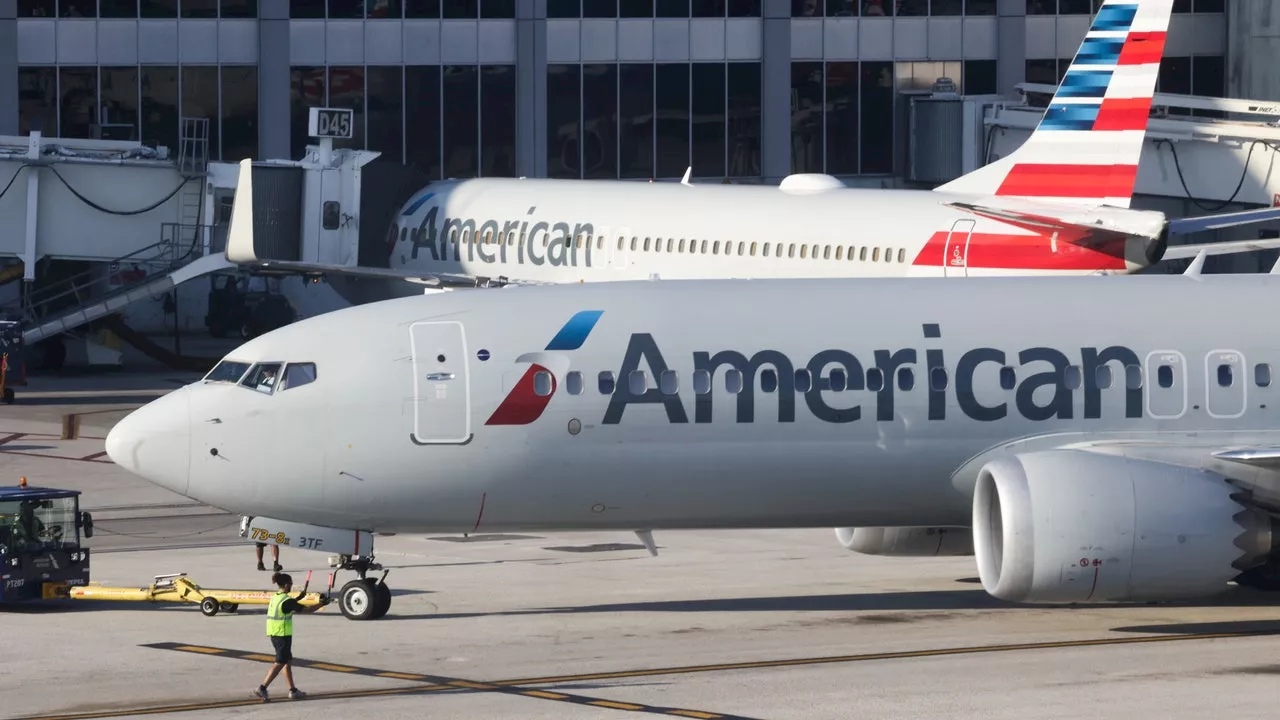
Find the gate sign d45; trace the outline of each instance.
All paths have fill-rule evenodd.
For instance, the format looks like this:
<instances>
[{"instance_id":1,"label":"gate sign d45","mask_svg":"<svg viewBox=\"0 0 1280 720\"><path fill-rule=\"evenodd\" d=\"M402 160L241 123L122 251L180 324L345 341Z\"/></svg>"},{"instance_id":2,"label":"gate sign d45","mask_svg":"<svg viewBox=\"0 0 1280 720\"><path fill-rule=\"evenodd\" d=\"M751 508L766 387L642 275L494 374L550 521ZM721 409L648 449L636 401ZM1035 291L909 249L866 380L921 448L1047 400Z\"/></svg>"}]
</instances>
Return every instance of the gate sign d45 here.
<instances>
[{"instance_id":1,"label":"gate sign d45","mask_svg":"<svg viewBox=\"0 0 1280 720\"><path fill-rule=\"evenodd\" d=\"M311 107L309 111L308 135L315 138L351 139L353 135L353 110L349 109Z\"/></svg>"}]
</instances>

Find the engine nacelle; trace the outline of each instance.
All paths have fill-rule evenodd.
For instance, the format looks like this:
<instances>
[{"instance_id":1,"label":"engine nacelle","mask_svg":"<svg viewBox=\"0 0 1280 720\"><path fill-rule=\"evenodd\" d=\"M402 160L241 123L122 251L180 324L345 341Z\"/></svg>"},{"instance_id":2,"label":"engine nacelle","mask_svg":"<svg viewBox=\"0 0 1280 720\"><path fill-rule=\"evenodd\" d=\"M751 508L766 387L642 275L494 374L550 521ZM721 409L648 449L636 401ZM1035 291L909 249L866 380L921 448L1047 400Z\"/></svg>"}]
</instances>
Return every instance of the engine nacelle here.
<instances>
[{"instance_id":1,"label":"engine nacelle","mask_svg":"<svg viewBox=\"0 0 1280 720\"><path fill-rule=\"evenodd\" d=\"M862 527L858 528L835 528L837 538L846 549L865 554L891 556L964 556L973 554L972 534L968 528L958 527Z\"/></svg>"},{"instance_id":2,"label":"engine nacelle","mask_svg":"<svg viewBox=\"0 0 1280 720\"><path fill-rule=\"evenodd\" d=\"M1065 602L1088 603L1182 599L1207 596L1228 590L1227 582L1272 551L1275 534L1267 514L1246 508L1231 498L1237 490L1220 475L1194 468L1082 451L1064 450L1036 452L992 460L979 471L973 502L973 528L976 559L983 587L994 597L1015 602Z\"/></svg>"}]
</instances>

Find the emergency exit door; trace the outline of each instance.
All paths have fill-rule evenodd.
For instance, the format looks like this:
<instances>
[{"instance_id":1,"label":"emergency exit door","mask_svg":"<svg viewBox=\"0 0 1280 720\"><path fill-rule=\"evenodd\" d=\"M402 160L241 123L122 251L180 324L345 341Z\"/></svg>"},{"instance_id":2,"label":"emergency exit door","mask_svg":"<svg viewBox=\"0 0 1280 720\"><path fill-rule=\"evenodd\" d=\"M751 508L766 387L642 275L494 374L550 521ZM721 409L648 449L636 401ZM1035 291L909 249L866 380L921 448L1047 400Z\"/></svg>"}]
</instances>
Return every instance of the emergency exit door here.
<instances>
[{"instance_id":1,"label":"emergency exit door","mask_svg":"<svg viewBox=\"0 0 1280 720\"><path fill-rule=\"evenodd\" d=\"M955 222L949 232L943 256L943 277L967 277L969 245L972 231L976 225L976 221L969 219L962 219Z\"/></svg>"},{"instance_id":2,"label":"emergency exit door","mask_svg":"<svg viewBox=\"0 0 1280 720\"><path fill-rule=\"evenodd\" d=\"M1243 356L1239 353L1229 350L1217 350L1208 354L1205 359L1206 391L1207 412L1214 418L1235 418L1243 415L1246 408L1246 368Z\"/></svg>"},{"instance_id":3,"label":"emergency exit door","mask_svg":"<svg viewBox=\"0 0 1280 720\"><path fill-rule=\"evenodd\" d=\"M413 360L414 422L412 438L419 444L453 444L466 442L471 438L469 393L468 360L463 324L456 322L424 322L411 325L410 329Z\"/></svg>"}]
</instances>

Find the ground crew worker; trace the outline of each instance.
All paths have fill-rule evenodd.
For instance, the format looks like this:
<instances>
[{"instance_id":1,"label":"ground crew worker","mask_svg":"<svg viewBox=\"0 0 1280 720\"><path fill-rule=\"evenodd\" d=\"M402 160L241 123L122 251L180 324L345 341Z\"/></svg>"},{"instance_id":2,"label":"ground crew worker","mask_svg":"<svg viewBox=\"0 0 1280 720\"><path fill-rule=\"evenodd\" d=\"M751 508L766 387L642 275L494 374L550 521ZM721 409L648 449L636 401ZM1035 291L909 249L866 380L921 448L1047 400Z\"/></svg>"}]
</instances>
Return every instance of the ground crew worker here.
<instances>
[{"instance_id":1,"label":"ground crew worker","mask_svg":"<svg viewBox=\"0 0 1280 720\"><path fill-rule=\"evenodd\" d=\"M263 556L264 550L267 544L262 542L256 543L257 570L261 571L265 571ZM273 566L273 570L277 572L281 571L282 567L279 561L279 545L271 544L274 561Z\"/></svg>"},{"instance_id":2,"label":"ground crew worker","mask_svg":"<svg viewBox=\"0 0 1280 720\"><path fill-rule=\"evenodd\" d=\"M282 670L289 685L289 699L294 700L304 698L306 694L296 688L292 675L292 622L294 613L313 613L331 602L330 598L322 596L320 604L309 607L302 606L298 601L304 596L304 592L299 592L296 597L291 597L292 579L288 574L277 572L271 577L279 589L268 605L266 628L275 652L274 662L263 683L254 690L253 695L269 702L268 687Z\"/></svg>"}]
</instances>

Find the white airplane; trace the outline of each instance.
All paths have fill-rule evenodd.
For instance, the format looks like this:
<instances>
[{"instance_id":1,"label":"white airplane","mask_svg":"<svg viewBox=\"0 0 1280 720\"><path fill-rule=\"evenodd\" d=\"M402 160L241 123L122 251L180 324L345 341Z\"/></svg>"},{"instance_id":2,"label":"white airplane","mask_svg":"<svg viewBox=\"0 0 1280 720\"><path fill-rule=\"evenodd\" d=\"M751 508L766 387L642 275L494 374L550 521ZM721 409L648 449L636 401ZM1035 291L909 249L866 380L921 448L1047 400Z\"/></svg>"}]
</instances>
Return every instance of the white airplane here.
<instances>
[{"instance_id":1,"label":"white airplane","mask_svg":"<svg viewBox=\"0 0 1280 720\"><path fill-rule=\"evenodd\" d=\"M1063 278L671 280L457 290L359 305L300 321L253 339L230 353L204 378L137 409L112 428L104 444L111 460L145 479L203 503L246 516L247 539L336 553L336 566L359 573L336 597L348 618L379 618L391 605L385 578L372 579L374 533L570 531L707 528L910 527L970 529L982 586L996 598L1021 602L1108 602L1191 598L1274 576L1280 511L1279 346L1275 321L1240 309L1270 307L1280 296L1280 274Z\"/></svg>"},{"instance_id":2,"label":"white airplane","mask_svg":"<svg viewBox=\"0 0 1280 720\"><path fill-rule=\"evenodd\" d=\"M777 187L741 185L687 185L628 181L482 178L433 183L413 196L400 210L387 235L388 266L380 269L279 261L249 242L229 245L228 258L245 265L270 261L274 268L401 278L432 277L446 284L523 283L571 283L651 278L680 279L735 277L934 277L1130 273L1170 259L1280 247L1280 240L1169 246L1170 235L1280 219L1280 208L1170 221L1160 212L1129 209L1174 0L1109 0L1102 5L1039 126L1015 153L932 190L849 189L830 175L795 175ZM421 291L406 283L394 283L396 295Z\"/></svg>"}]
</instances>

